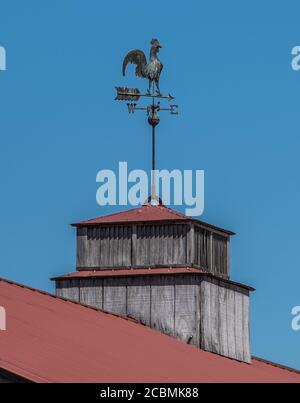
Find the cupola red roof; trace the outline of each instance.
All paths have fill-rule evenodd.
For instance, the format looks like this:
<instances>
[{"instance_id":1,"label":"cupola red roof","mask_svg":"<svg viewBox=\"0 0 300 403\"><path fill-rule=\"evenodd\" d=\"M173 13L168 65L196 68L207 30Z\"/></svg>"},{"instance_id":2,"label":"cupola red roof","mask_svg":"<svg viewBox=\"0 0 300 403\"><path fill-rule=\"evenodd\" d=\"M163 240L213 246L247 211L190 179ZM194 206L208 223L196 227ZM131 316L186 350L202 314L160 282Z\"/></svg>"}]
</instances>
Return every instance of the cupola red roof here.
<instances>
[{"instance_id":1,"label":"cupola red roof","mask_svg":"<svg viewBox=\"0 0 300 403\"><path fill-rule=\"evenodd\" d=\"M116 213L103 216L79 222L72 224L74 226L100 225L103 224L114 224L148 222L173 222L177 221L182 222L189 222L193 221L206 226L213 229L219 230L226 233L230 235L234 235L234 232L218 227L196 219L174 210L163 205L143 205L136 208Z\"/></svg>"}]
</instances>

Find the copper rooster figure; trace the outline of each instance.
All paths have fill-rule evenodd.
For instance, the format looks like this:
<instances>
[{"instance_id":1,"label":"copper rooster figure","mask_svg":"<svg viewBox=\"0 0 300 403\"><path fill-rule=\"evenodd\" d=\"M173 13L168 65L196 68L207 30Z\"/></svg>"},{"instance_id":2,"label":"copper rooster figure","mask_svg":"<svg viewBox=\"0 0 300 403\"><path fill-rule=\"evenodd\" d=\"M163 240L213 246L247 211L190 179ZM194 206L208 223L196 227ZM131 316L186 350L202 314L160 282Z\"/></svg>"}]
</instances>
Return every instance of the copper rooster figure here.
<instances>
[{"instance_id":1,"label":"copper rooster figure","mask_svg":"<svg viewBox=\"0 0 300 403\"><path fill-rule=\"evenodd\" d=\"M150 90L156 88L157 95L161 95L159 87L159 80L163 65L159 59L157 55L161 47L160 42L156 39L152 39L150 43L152 45L150 51L149 63L147 63L146 57L144 52L138 49L133 50L129 52L124 59L123 64L123 76L125 76L126 68L128 63L132 63L136 65L135 74L141 78L145 78L149 80L149 86L147 92L148 95L152 95Z\"/></svg>"}]
</instances>

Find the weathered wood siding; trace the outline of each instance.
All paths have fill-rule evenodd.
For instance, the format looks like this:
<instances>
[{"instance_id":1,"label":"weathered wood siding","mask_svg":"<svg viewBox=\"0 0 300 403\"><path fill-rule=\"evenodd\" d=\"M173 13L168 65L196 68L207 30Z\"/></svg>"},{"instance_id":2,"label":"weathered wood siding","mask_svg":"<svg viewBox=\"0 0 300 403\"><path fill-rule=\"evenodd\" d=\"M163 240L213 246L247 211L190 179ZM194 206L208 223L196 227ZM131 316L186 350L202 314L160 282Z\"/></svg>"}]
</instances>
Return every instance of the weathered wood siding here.
<instances>
[{"instance_id":1,"label":"weathered wood siding","mask_svg":"<svg viewBox=\"0 0 300 403\"><path fill-rule=\"evenodd\" d=\"M139 225L129 226L85 227L77 229L77 268L97 268L120 267L129 267L167 265L183 265L187 263L187 225L175 224L170 225Z\"/></svg>"},{"instance_id":2,"label":"weathered wood siding","mask_svg":"<svg viewBox=\"0 0 300 403\"><path fill-rule=\"evenodd\" d=\"M77 270L90 269L133 267L176 266L190 265L198 267L225 277L229 277L229 237L194 224L187 224L174 223L170 224L154 224L97 226L81 227L77 229Z\"/></svg>"},{"instance_id":3,"label":"weathered wood siding","mask_svg":"<svg viewBox=\"0 0 300 403\"><path fill-rule=\"evenodd\" d=\"M192 344L196 346L200 346L200 286L195 275L191 275L187 276L183 275L174 277L175 290L174 291L175 295L174 336L177 338L182 340L187 343Z\"/></svg>"},{"instance_id":4,"label":"weathered wood siding","mask_svg":"<svg viewBox=\"0 0 300 403\"><path fill-rule=\"evenodd\" d=\"M80 292L79 283L77 279L67 279L62 282L58 282L57 285L56 294L61 297L69 299L76 301L80 301Z\"/></svg>"},{"instance_id":5,"label":"weathered wood siding","mask_svg":"<svg viewBox=\"0 0 300 403\"><path fill-rule=\"evenodd\" d=\"M151 311L151 319L150 326L162 332L171 336L174 336L175 326L175 284L173 276L156 276L151 278L151 299L150 303Z\"/></svg>"},{"instance_id":6,"label":"weathered wood siding","mask_svg":"<svg viewBox=\"0 0 300 403\"><path fill-rule=\"evenodd\" d=\"M216 234L212 233L212 272L224 275L230 274L227 272L229 271L227 265L227 240L228 239L223 236Z\"/></svg>"},{"instance_id":7,"label":"weathered wood siding","mask_svg":"<svg viewBox=\"0 0 300 403\"><path fill-rule=\"evenodd\" d=\"M103 309L107 310L107 311L123 315L127 315L127 277L123 278L107 278L103 280Z\"/></svg>"},{"instance_id":8,"label":"weathered wood siding","mask_svg":"<svg viewBox=\"0 0 300 403\"><path fill-rule=\"evenodd\" d=\"M90 278L92 279L86 278L88 279L81 279L80 281L79 292L80 298L79 296L79 301L84 304L90 305L101 309L103 308L103 280L101 279L96 279Z\"/></svg>"},{"instance_id":9,"label":"weathered wood siding","mask_svg":"<svg viewBox=\"0 0 300 403\"><path fill-rule=\"evenodd\" d=\"M127 315L131 317L136 319L145 325L150 326L151 320L151 285L149 280L148 284L143 277L127 277Z\"/></svg>"},{"instance_id":10,"label":"weathered wood siding","mask_svg":"<svg viewBox=\"0 0 300 403\"><path fill-rule=\"evenodd\" d=\"M209 270L210 266L210 261L211 249L210 240L211 232L208 231L200 227L196 226L194 232L195 242L194 253L195 251L194 264L202 268Z\"/></svg>"},{"instance_id":11,"label":"weathered wood siding","mask_svg":"<svg viewBox=\"0 0 300 403\"><path fill-rule=\"evenodd\" d=\"M104 226L98 227L91 227L77 228L77 267L97 268L102 267L110 267L119 266L124 267L131 266L132 233L132 226Z\"/></svg>"},{"instance_id":12,"label":"weathered wood siding","mask_svg":"<svg viewBox=\"0 0 300 403\"><path fill-rule=\"evenodd\" d=\"M201 281L201 293L200 297L201 305L201 346L203 349L236 359L241 361L250 362L249 327L249 293L236 286L228 284L224 285L220 281L213 279Z\"/></svg>"},{"instance_id":13,"label":"weathered wood siding","mask_svg":"<svg viewBox=\"0 0 300 403\"><path fill-rule=\"evenodd\" d=\"M194 265L202 268L212 273L224 276L225 277L229 277L229 238L220 234L209 231L199 226L195 226L194 233L195 240L194 243Z\"/></svg>"},{"instance_id":14,"label":"weathered wood siding","mask_svg":"<svg viewBox=\"0 0 300 403\"><path fill-rule=\"evenodd\" d=\"M58 280L57 295L77 300L112 312L132 317L153 328L206 350L242 361L250 362L249 329L249 292L242 288L223 281L204 276L191 274L187 275L169 275L118 277L119 278Z\"/></svg>"},{"instance_id":15,"label":"weathered wood siding","mask_svg":"<svg viewBox=\"0 0 300 403\"><path fill-rule=\"evenodd\" d=\"M187 263L187 225L173 224L168 224L164 225L138 225L137 228L136 255L136 259L132 262L133 266L174 265L182 265Z\"/></svg>"}]
</instances>

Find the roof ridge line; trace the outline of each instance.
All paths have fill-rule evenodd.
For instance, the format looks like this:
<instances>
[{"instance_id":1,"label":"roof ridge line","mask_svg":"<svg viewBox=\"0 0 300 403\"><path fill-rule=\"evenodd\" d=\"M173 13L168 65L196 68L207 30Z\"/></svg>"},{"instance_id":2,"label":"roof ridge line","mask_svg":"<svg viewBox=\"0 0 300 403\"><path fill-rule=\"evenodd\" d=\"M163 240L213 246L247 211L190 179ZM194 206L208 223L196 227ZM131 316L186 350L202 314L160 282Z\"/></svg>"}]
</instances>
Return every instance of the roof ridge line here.
<instances>
[{"instance_id":1,"label":"roof ridge line","mask_svg":"<svg viewBox=\"0 0 300 403\"><path fill-rule=\"evenodd\" d=\"M175 210L167 206L163 205L159 206L155 206L158 207L162 207L169 210L171 212L176 215L180 217L183 217L187 219L192 219L192 217L190 216L185 215L185 214Z\"/></svg>"},{"instance_id":2,"label":"roof ridge line","mask_svg":"<svg viewBox=\"0 0 300 403\"><path fill-rule=\"evenodd\" d=\"M109 225L124 224L131 225L134 223L155 223L164 222L166 223L178 221L195 224L206 227L213 231L218 231L226 234L230 236L236 234L232 231L224 228L201 220L193 216L189 216L166 205L139 205L139 206L126 210L119 211L114 213L99 216L71 223L70 225L74 227L82 227L92 225L96 226L99 225ZM159 210L162 216L155 217L151 217L151 213L155 213ZM166 212L167 217L163 216ZM139 213L144 213L139 216Z\"/></svg>"},{"instance_id":3,"label":"roof ridge line","mask_svg":"<svg viewBox=\"0 0 300 403\"><path fill-rule=\"evenodd\" d=\"M74 223L71 223L72 227L82 223L88 223L100 218L106 218L114 216L114 217L122 214L132 212L139 209L144 208L160 208L168 210L171 213L181 218L183 218L187 220L193 220L193 217L185 215L186 214L177 211L165 205L151 205L143 204L127 210L121 211L117 211L119 212L104 215L95 217L85 220Z\"/></svg>"},{"instance_id":4,"label":"roof ridge line","mask_svg":"<svg viewBox=\"0 0 300 403\"><path fill-rule=\"evenodd\" d=\"M95 220L95 219L107 217L119 215L125 212L133 211L142 207L144 206L142 205L135 207L128 210L120 211L118 211L118 212L105 215L99 216L92 218L91 218L87 220L83 220L83 222L87 222ZM73 223L70 225L77 225L78 223L78 222L77 223ZM79 222L80 224L80 221Z\"/></svg>"},{"instance_id":5,"label":"roof ridge line","mask_svg":"<svg viewBox=\"0 0 300 403\"><path fill-rule=\"evenodd\" d=\"M281 369L298 374L300 374L300 370L287 366L265 359L256 356L252 356L252 359L256 360L271 366L274 366Z\"/></svg>"}]
</instances>

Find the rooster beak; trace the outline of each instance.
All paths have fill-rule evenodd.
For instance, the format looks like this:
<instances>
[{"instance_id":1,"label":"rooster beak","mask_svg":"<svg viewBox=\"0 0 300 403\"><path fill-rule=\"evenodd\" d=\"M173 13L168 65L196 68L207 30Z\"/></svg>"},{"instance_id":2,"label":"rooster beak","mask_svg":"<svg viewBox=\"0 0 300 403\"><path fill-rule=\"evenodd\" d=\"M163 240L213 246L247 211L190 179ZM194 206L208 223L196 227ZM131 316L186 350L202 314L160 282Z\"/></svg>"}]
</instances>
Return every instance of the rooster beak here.
<instances>
[{"instance_id":1,"label":"rooster beak","mask_svg":"<svg viewBox=\"0 0 300 403\"><path fill-rule=\"evenodd\" d=\"M160 45L157 46L160 48L162 48L162 46Z\"/></svg>"}]
</instances>

